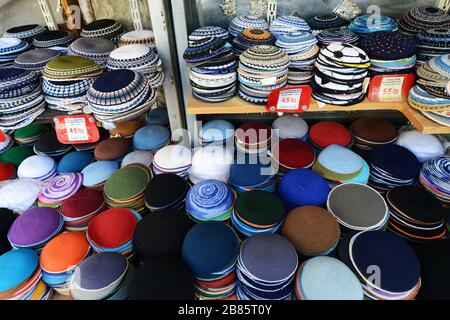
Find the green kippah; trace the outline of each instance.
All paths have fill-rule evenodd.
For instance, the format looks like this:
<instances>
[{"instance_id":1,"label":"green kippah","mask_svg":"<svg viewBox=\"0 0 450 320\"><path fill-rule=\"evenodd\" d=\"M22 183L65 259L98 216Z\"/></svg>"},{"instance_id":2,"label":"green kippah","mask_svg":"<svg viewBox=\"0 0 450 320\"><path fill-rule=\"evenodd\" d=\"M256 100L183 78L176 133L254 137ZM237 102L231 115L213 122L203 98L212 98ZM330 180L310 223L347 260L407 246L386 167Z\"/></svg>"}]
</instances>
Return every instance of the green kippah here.
<instances>
[{"instance_id":1,"label":"green kippah","mask_svg":"<svg viewBox=\"0 0 450 320\"><path fill-rule=\"evenodd\" d=\"M26 139L31 138L37 136L41 133L46 129L46 126L42 124L31 124L27 126L19 129L15 131L14 136L15 139Z\"/></svg>"},{"instance_id":2,"label":"green kippah","mask_svg":"<svg viewBox=\"0 0 450 320\"><path fill-rule=\"evenodd\" d=\"M0 155L0 161L3 162L13 164L16 168L27 158L34 155L34 153L32 149L27 147L21 146L17 147L14 147L8 150Z\"/></svg>"},{"instance_id":3,"label":"green kippah","mask_svg":"<svg viewBox=\"0 0 450 320\"><path fill-rule=\"evenodd\" d=\"M356 172L351 174L342 174L336 173L328 169L321 165L319 161L317 160L314 164L312 168L313 172L314 171L324 178L328 180L338 181L349 180L355 178L361 173L362 169L362 168Z\"/></svg>"},{"instance_id":4,"label":"green kippah","mask_svg":"<svg viewBox=\"0 0 450 320\"><path fill-rule=\"evenodd\" d=\"M265 191L255 190L242 193L238 195L235 205L235 211L241 218L253 224L261 226L271 226L279 223L285 217L285 209L283 204L280 199L271 193Z\"/></svg>"},{"instance_id":5,"label":"green kippah","mask_svg":"<svg viewBox=\"0 0 450 320\"><path fill-rule=\"evenodd\" d=\"M135 197L144 192L151 178L148 172L143 168L139 166L129 165L117 171L106 181L104 189L105 194L109 199L119 201L124 201Z\"/></svg>"},{"instance_id":6,"label":"green kippah","mask_svg":"<svg viewBox=\"0 0 450 320\"><path fill-rule=\"evenodd\" d=\"M87 58L75 56L61 56L50 61L47 65L47 69L54 70L73 70L82 69L94 66L96 66L95 62Z\"/></svg>"}]
</instances>

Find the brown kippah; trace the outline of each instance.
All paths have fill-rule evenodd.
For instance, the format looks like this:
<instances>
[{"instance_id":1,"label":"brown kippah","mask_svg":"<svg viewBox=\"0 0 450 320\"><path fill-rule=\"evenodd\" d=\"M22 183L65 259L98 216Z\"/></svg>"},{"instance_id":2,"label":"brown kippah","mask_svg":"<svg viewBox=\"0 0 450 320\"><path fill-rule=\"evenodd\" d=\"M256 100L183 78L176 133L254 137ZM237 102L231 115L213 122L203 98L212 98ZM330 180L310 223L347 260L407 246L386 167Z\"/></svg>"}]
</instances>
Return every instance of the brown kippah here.
<instances>
[{"instance_id":1,"label":"brown kippah","mask_svg":"<svg viewBox=\"0 0 450 320\"><path fill-rule=\"evenodd\" d=\"M365 140L368 142L380 143L384 143L389 142L393 140L397 137L397 132L394 126L388 121L384 119L378 118L366 118L364 119L360 119L356 121L350 126L350 130L351 130L355 137Z\"/></svg>"},{"instance_id":2,"label":"brown kippah","mask_svg":"<svg viewBox=\"0 0 450 320\"><path fill-rule=\"evenodd\" d=\"M118 159L126 154L130 147L130 140L123 138L111 138L103 141L98 144L95 149L94 155L97 160L102 160L109 161Z\"/></svg>"},{"instance_id":3,"label":"brown kippah","mask_svg":"<svg viewBox=\"0 0 450 320\"><path fill-rule=\"evenodd\" d=\"M118 137L129 138L133 136L136 132L138 130L144 125L144 121L141 119L134 119L136 120L132 120L119 123L116 124L116 128L110 130L110 135L113 137Z\"/></svg>"},{"instance_id":4,"label":"brown kippah","mask_svg":"<svg viewBox=\"0 0 450 320\"><path fill-rule=\"evenodd\" d=\"M299 253L310 255L319 254L325 252L334 246L337 242L340 236L340 229L339 224L335 217L328 211L319 207L313 206L303 206L292 210L288 214L282 227L281 234L289 240Z\"/></svg>"}]
</instances>

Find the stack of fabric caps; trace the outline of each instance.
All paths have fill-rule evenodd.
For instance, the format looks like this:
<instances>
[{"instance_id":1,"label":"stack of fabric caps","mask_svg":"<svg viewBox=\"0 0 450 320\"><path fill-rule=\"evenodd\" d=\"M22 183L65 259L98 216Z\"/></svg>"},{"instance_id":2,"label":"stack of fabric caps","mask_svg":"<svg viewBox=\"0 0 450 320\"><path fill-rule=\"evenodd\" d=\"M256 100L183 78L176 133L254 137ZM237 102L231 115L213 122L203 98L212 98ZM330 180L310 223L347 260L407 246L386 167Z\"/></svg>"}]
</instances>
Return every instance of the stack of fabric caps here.
<instances>
[{"instance_id":1,"label":"stack of fabric caps","mask_svg":"<svg viewBox=\"0 0 450 320\"><path fill-rule=\"evenodd\" d=\"M285 174L282 178L278 188L278 195L283 202L287 210L291 210L297 207L308 205L321 206L325 204L330 190L327 181L323 179L320 175L309 169L295 169L297 170L292 170Z\"/></svg>"},{"instance_id":2,"label":"stack of fabric caps","mask_svg":"<svg viewBox=\"0 0 450 320\"><path fill-rule=\"evenodd\" d=\"M34 123L14 131L14 139L17 144L23 146L30 146L34 145L37 140L43 135L48 132L48 128L43 124L40 124Z\"/></svg>"},{"instance_id":3,"label":"stack of fabric caps","mask_svg":"<svg viewBox=\"0 0 450 320\"><path fill-rule=\"evenodd\" d=\"M9 135L5 135L6 140L1 142L0 143L0 154L2 154L6 151L10 149L14 144L14 140Z\"/></svg>"},{"instance_id":4,"label":"stack of fabric caps","mask_svg":"<svg viewBox=\"0 0 450 320\"><path fill-rule=\"evenodd\" d=\"M27 248L40 252L45 245L49 241L54 237L59 234L63 226L64 222L62 218L56 209L48 208L32 208L20 215L14 222L8 232L8 239L14 249Z\"/></svg>"},{"instance_id":5,"label":"stack of fabric caps","mask_svg":"<svg viewBox=\"0 0 450 320\"><path fill-rule=\"evenodd\" d=\"M187 179L192 162L192 154L190 149L184 146L180 145L173 145L171 146L167 146L157 151L154 157L153 162L153 171L155 175L162 174L173 173Z\"/></svg>"},{"instance_id":6,"label":"stack of fabric caps","mask_svg":"<svg viewBox=\"0 0 450 320\"><path fill-rule=\"evenodd\" d=\"M191 41L195 41L200 40L211 37L216 37L221 38L225 40L229 40L229 35L228 31L218 26L205 26L195 30L188 36L188 40Z\"/></svg>"},{"instance_id":7,"label":"stack of fabric caps","mask_svg":"<svg viewBox=\"0 0 450 320\"><path fill-rule=\"evenodd\" d=\"M42 190L38 197L39 206L60 207L61 202L69 198L73 195L78 191L82 184L83 178L82 174L78 173L71 173L54 177Z\"/></svg>"},{"instance_id":8,"label":"stack of fabric caps","mask_svg":"<svg viewBox=\"0 0 450 320\"><path fill-rule=\"evenodd\" d=\"M354 147L360 150L368 151L378 146L392 143L396 141L398 137L398 133L396 129L391 122L382 118L362 118L352 123L350 127L351 134L353 135L355 140Z\"/></svg>"},{"instance_id":9,"label":"stack of fabric caps","mask_svg":"<svg viewBox=\"0 0 450 320\"><path fill-rule=\"evenodd\" d=\"M162 63L159 57L155 52L155 51L146 45L142 44L133 44L129 45L123 46L111 52L107 61L107 68L110 70L114 70L127 69L139 72L150 78L156 73L161 72L161 65Z\"/></svg>"},{"instance_id":10,"label":"stack of fabric caps","mask_svg":"<svg viewBox=\"0 0 450 320\"><path fill-rule=\"evenodd\" d=\"M227 221L231 216L234 206L235 196L231 188L221 181L215 180L203 180L191 188L188 193L186 199L186 211L190 218L195 222L210 221Z\"/></svg>"},{"instance_id":11,"label":"stack of fabric caps","mask_svg":"<svg viewBox=\"0 0 450 320\"><path fill-rule=\"evenodd\" d=\"M362 101L365 96L365 89L363 85L365 79L368 74L368 69L370 66L370 59L364 51L350 44L334 42L321 49L318 57L315 63L316 68L314 77L312 82L313 92L313 97L320 102L327 104L346 106L356 104Z\"/></svg>"},{"instance_id":12,"label":"stack of fabric caps","mask_svg":"<svg viewBox=\"0 0 450 320\"><path fill-rule=\"evenodd\" d=\"M40 73L42 73L47 63L61 55L59 51L48 49L35 49L23 53L18 56L14 61L14 65L15 67Z\"/></svg>"},{"instance_id":13,"label":"stack of fabric caps","mask_svg":"<svg viewBox=\"0 0 450 320\"><path fill-rule=\"evenodd\" d=\"M43 181L49 180L55 176L57 172L57 163L51 157L40 155L35 155L25 159L20 165L17 172L19 178L26 179L34 179L38 180Z\"/></svg>"},{"instance_id":14,"label":"stack of fabric caps","mask_svg":"<svg viewBox=\"0 0 450 320\"><path fill-rule=\"evenodd\" d=\"M246 29L241 32L238 36L234 38L232 43L233 47L233 52L237 55L239 55L250 47L258 45L274 45L276 41L275 37L270 31L262 29L257 29L251 28L253 29Z\"/></svg>"},{"instance_id":15,"label":"stack of fabric caps","mask_svg":"<svg viewBox=\"0 0 450 320\"><path fill-rule=\"evenodd\" d=\"M71 173L75 173L80 172L93 161L94 157L91 153L84 151L75 151L65 155L58 163L58 174Z\"/></svg>"},{"instance_id":16,"label":"stack of fabric caps","mask_svg":"<svg viewBox=\"0 0 450 320\"><path fill-rule=\"evenodd\" d=\"M121 254L113 252L104 252L90 256L80 263L76 268L70 284L70 296L75 300L113 300L116 295L126 295L121 299L125 300L128 296L127 292L123 293L124 286L132 270L126 258Z\"/></svg>"},{"instance_id":17,"label":"stack of fabric caps","mask_svg":"<svg viewBox=\"0 0 450 320\"><path fill-rule=\"evenodd\" d=\"M233 151L224 147L211 145L196 150L192 158L192 165L189 174L190 181L194 184L207 179L219 180L227 183L230 173L230 168L234 159Z\"/></svg>"},{"instance_id":18,"label":"stack of fabric caps","mask_svg":"<svg viewBox=\"0 0 450 320\"><path fill-rule=\"evenodd\" d=\"M270 147L273 133L270 126L262 122L247 122L238 128L235 133L235 138L237 149L243 152L251 154L256 153L261 153L266 152L269 147Z\"/></svg>"},{"instance_id":19,"label":"stack of fabric caps","mask_svg":"<svg viewBox=\"0 0 450 320\"><path fill-rule=\"evenodd\" d=\"M78 56L87 58L93 61L102 66L106 65L110 53L114 51L116 47L114 43L108 39L100 38L80 38L72 43L68 48L68 54L72 56Z\"/></svg>"},{"instance_id":20,"label":"stack of fabric caps","mask_svg":"<svg viewBox=\"0 0 450 320\"><path fill-rule=\"evenodd\" d=\"M7 252L12 249L7 237L7 233L15 219L15 215L13 211L5 208L0 208L0 255L1 255Z\"/></svg>"},{"instance_id":21,"label":"stack of fabric caps","mask_svg":"<svg viewBox=\"0 0 450 320\"><path fill-rule=\"evenodd\" d=\"M273 194L265 191L255 190L250 191L239 194L237 198L231 220L234 228L238 233L241 239L244 239L258 233L277 233L283 224L285 213L285 207L279 198Z\"/></svg>"},{"instance_id":22,"label":"stack of fabric caps","mask_svg":"<svg viewBox=\"0 0 450 320\"><path fill-rule=\"evenodd\" d=\"M3 181L15 179L16 177L17 170L16 169L12 164L8 163L4 163L0 162L0 182Z\"/></svg>"},{"instance_id":23,"label":"stack of fabric caps","mask_svg":"<svg viewBox=\"0 0 450 320\"><path fill-rule=\"evenodd\" d=\"M373 187L380 192L385 192L395 187L413 184L419 175L420 169L420 163L415 155L406 148L396 145L391 144L378 147L369 152L367 160L370 166L370 172L369 185Z\"/></svg>"},{"instance_id":24,"label":"stack of fabric caps","mask_svg":"<svg viewBox=\"0 0 450 320\"><path fill-rule=\"evenodd\" d=\"M146 207L152 212L160 211L166 209L180 209L185 206L186 196L189 190L189 185L186 180L175 174L165 174L161 175L157 175L149 182L144 194L145 202Z\"/></svg>"},{"instance_id":25,"label":"stack of fabric caps","mask_svg":"<svg viewBox=\"0 0 450 320\"><path fill-rule=\"evenodd\" d=\"M232 165L230 171L230 186L238 193L254 190L258 190L270 192L274 192L276 187L275 170L271 163L271 159L269 157L262 154L255 159L250 155L240 153L236 161Z\"/></svg>"},{"instance_id":26,"label":"stack of fabric caps","mask_svg":"<svg viewBox=\"0 0 450 320\"><path fill-rule=\"evenodd\" d=\"M69 285L75 269L88 255L91 249L86 237L83 233L75 232L66 232L54 238L46 244L40 255L40 266L42 270L42 280L50 287L60 294L65 295L69 295L70 289Z\"/></svg>"},{"instance_id":27,"label":"stack of fabric caps","mask_svg":"<svg viewBox=\"0 0 450 320\"><path fill-rule=\"evenodd\" d=\"M86 105L87 101L86 96L87 91L97 78L103 72L102 68L93 61L87 58L75 56L62 56L54 59L47 64L43 72L43 79L44 77L43 88L44 96L51 109L62 111L73 111L83 109Z\"/></svg>"},{"instance_id":28,"label":"stack of fabric caps","mask_svg":"<svg viewBox=\"0 0 450 320\"><path fill-rule=\"evenodd\" d=\"M89 188L102 191L105 183L114 172L119 169L119 165L117 161L98 161L89 165L82 170L83 178L83 186Z\"/></svg>"},{"instance_id":29,"label":"stack of fabric caps","mask_svg":"<svg viewBox=\"0 0 450 320\"><path fill-rule=\"evenodd\" d=\"M316 155L311 146L306 142L293 138L287 138L289 139L284 139L275 144L272 148L272 158L280 165L278 175L281 175L286 172L290 170L302 168L310 168L314 163L316 159Z\"/></svg>"},{"instance_id":30,"label":"stack of fabric caps","mask_svg":"<svg viewBox=\"0 0 450 320\"><path fill-rule=\"evenodd\" d=\"M306 21L298 17L294 16L281 16L274 19L270 25L270 31L275 35L278 40L282 36L290 33L305 32L310 32L311 28Z\"/></svg>"},{"instance_id":31,"label":"stack of fabric caps","mask_svg":"<svg viewBox=\"0 0 450 320\"><path fill-rule=\"evenodd\" d=\"M245 16L238 16L233 19L230 24L228 30L231 38L237 37L243 30L252 28L268 30L269 28L269 24L262 18L261 18L254 16L247 15Z\"/></svg>"},{"instance_id":32,"label":"stack of fabric caps","mask_svg":"<svg viewBox=\"0 0 450 320\"><path fill-rule=\"evenodd\" d=\"M440 29L433 29L423 30L417 34L416 38L417 50L417 65L423 64L428 61L432 58L441 55L450 53L450 29L438 28Z\"/></svg>"},{"instance_id":33,"label":"stack of fabric caps","mask_svg":"<svg viewBox=\"0 0 450 320\"><path fill-rule=\"evenodd\" d=\"M447 289L450 285L450 278L446 272L450 267L450 260L449 256L441 253L450 251L450 239L445 239L424 244L414 249L420 261L421 265L421 287L418 296L418 300L447 300L450 298L450 294Z\"/></svg>"},{"instance_id":34,"label":"stack of fabric caps","mask_svg":"<svg viewBox=\"0 0 450 320\"><path fill-rule=\"evenodd\" d=\"M46 31L46 28L42 26L35 24L29 24L31 25L26 25L14 27L9 29L4 33L3 37L6 38L16 38L27 41L28 42L32 42L35 36L36 36Z\"/></svg>"},{"instance_id":35,"label":"stack of fabric caps","mask_svg":"<svg viewBox=\"0 0 450 320\"><path fill-rule=\"evenodd\" d=\"M239 252L239 240L235 232L225 223L212 221L199 224L195 226L187 233L182 246L182 257L186 264L191 270L196 277L195 288L195 295L197 300L220 300L225 299L235 294L237 283L237 279L235 271L236 264Z\"/></svg>"},{"instance_id":36,"label":"stack of fabric caps","mask_svg":"<svg viewBox=\"0 0 450 320\"><path fill-rule=\"evenodd\" d=\"M237 63L235 55L231 52L231 45L226 42L223 38L215 37L210 37L199 40L190 41L189 46L185 51L183 56L186 62L191 66L190 75L193 96L200 100L208 102L222 102L230 99L235 95L236 87L236 77Z\"/></svg>"},{"instance_id":37,"label":"stack of fabric caps","mask_svg":"<svg viewBox=\"0 0 450 320\"><path fill-rule=\"evenodd\" d=\"M403 15L399 21L398 25L400 30L405 33L409 34L414 35L424 30L435 29L439 28L448 29L450 26L450 17L445 11L433 6L422 6L410 10Z\"/></svg>"},{"instance_id":38,"label":"stack of fabric caps","mask_svg":"<svg viewBox=\"0 0 450 320\"><path fill-rule=\"evenodd\" d=\"M133 245L138 259L142 262L150 261L158 257L180 254L183 242L187 233L192 226L192 222L185 213L174 209L165 209L145 216L138 224L133 236Z\"/></svg>"},{"instance_id":39,"label":"stack of fabric caps","mask_svg":"<svg viewBox=\"0 0 450 320\"><path fill-rule=\"evenodd\" d=\"M151 109L157 100L156 93L150 86L145 76L137 72L130 70L114 70L103 75L97 79L89 89L87 96L89 107L99 121L108 121L121 122L134 119Z\"/></svg>"},{"instance_id":40,"label":"stack of fabric caps","mask_svg":"<svg viewBox=\"0 0 450 320\"><path fill-rule=\"evenodd\" d=\"M375 190L368 186L357 183L348 183L339 186L333 189L328 196L327 205L328 210L335 216L341 226L341 230L344 234L350 231L364 231L385 229L389 218L389 212L388 207L383 197Z\"/></svg>"},{"instance_id":41,"label":"stack of fabric caps","mask_svg":"<svg viewBox=\"0 0 450 320\"><path fill-rule=\"evenodd\" d=\"M367 14L360 16L355 19L349 24L348 29L354 32L363 37L371 33L379 31L396 31L398 28L397 22L392 18L386 16L374 14L372 15Z\"/></svg>"},{"instance_id":42,"label":"stack of fabric caps","mask_svg":"<svg viewBox=\"0 0 450 320\"><path fill-rule=\"evenodd\" d=\"M295 300L331 300L336 301L348 300L355 301L364 299L364 293L360 282L351 269L342 262L337 259L330 257L315 257L302 264L297 272L295 287Z\"/></svg>"},{"instance_id":43,"label":"stack of fabric caps","mask_svg":"<svg viewBox=\"0 0 450 320\"><path fill-rule=\"evenodd\" d=\"M154 153L166 146L170 143L171 135L170 131L166 127L155 125L148 125L141 128L137 131L133 137L133 146L135 150L142 151L149 151Z\"/></svg>"},{"instance_id":44,"label":"stack of fabric caps","mask_svg":"<svg viewBox=\"0 0 450 320\"><path fill-rule=\"evenodd\" d=\"M238 300L291 300L293 291L293 282L299 262L296 250L287 239L277 234L264 233L253 236L247 239L241 246L237 267L237 273L239 281L237 292Z\"/></svg>"},{"instance_id":45,"label":"stack of fabric caps","mask_svg":"<svg viewBox=\"0 0 450 320\"><path fill-rule=\"evenodd\" d=\"M369 68L371 76L387 74L408 74L414 72L416 61L416 42L415 38L404 34L400 32L378 31L366 36L358 45L369 56L371 64L370 69Z\"/></svg>"},{"instance_id":46,"label":"stack of fabric caps","mask_svg":"<svg viewBox=\"0 0 450 320\"><path fill-rule=\"evenodd\" d=\"M367 183L369 176L369 170L364 170L364 161L361 156L348 149L338 145L331 145L324 149L319 155L312 169L328 181L331 187L353 179L357 181L364 181Z\"/></svg>"},{"instance_id":47,"label":"stack of fabric caps","mask_svg":"<svg viewBox=\"0 0 450 320\"><path fill-rule=\"evenodd\" d=\"M66 154L72 149L72 145L63 144L59 141L57 137L56 132L52 130L52 131L46 133L40 137L36 142L33 147L33 151L38 155L42 155L46 156L55 157L61 156Z\"/></svg>"},{"instance_id":48,"label":"stack of fabric caps","mask_svg":"<svg viewBox=\"0 0 450 320\"><path fill-rule=\"evenodd\" d=\"M317 41L318 39L318 44L321 48L326 46L333 42L337 42L350 44L354 44L359 40L359 36L353 32L346 28L340 29L332 29L324 30L320 32L316 35Z\"/></svg>"},{"instance_id":49,"label":"stack of fabric caps","mask_svg":"<svg viewBox=\"0 0 450 320\"><path fill-rule=\"evenodd\" d=\"M309 132L309 142L318 150L322 150L332 145L339 145L348 148L352 146L353 142L353 138L352 134L349 129L337 122L331 121L320 121L311 126Z\"/></svg>"},{"instance_id":50,"label":"stack of fabric caps","mask_svg":"<svg viewBox=\"0 0 450 320\"><path fill-rule=\"evenodd\" d=\"M319 52L319 48L317 45L317 40L315 36L308 32L297 32L293 33L290 33L280 36L276 42L276 46L284 50L288 54L290 62L289 67L288 83L291 85L303 85L308 84L313 76L313 69L315 60Z\"/></svg>"},{"instance_id":51,"label":"stack of fabric caps","mask_svg":"<svg viewBox=\"0 0 450 320\"><path fill-rule=\"evenodd\" d=\"M46 104L43 97L38 74L25 69L11 68L0 69L0 127L2 130L9 129L17 129L26 126L34 121L38 116L44 112Z\"/></svg>"},{"instance_id":52,"label":"stack of fabric caps","mask_svg":"<svg viewBox=\"0 0 450 320\"><path fill-rule=\"evenodd\" d=\"M42 271L39 265L39 257L35 251L28 249L19 249L10 251L0 256L0 267L2 271L0 279L0 295L2 300L47 300L53 291L49 289L41 279L42 275Z\"/></svg>"},{"instance_id":53,"label":"stack of fabric caps","mask_svg":"<svg viewBox=\"0 0 450 320\"><path fill-rule=\"evenodd\" d=\"M13 165L17 168L18 168L23 161L34 154L33 150L30 148L22 146L17 146L9 149L1 154L0 155L0 161L5 163L9 163Z\"/></svg>"},{"instance_id":54,"label":"stack of fabric caps","mask_svg":"<svg viewBox=\"0 0 450 320\"><path fill-rule=\"evenodd\" d=\"M124 167L113 173L110 178L106 181L104 188L104 196L108 207L120 207L129 208L141 212L145 209L144 198L144 192L146 189L148 184L152 178L152 174L150 169L140 164L131 164Z\"/></svg>"},{"instance_id":55,"label":"stack of fabric caps","mask_svg":"<svg viewBox=\"0 0 450 320\"><path fill-rule=\"evenodd\" d=\"M175 256L163 256L156 257L146 262L142 265L136 271L131 280L129 290L129 300L153 300L164 301L171 300L190 301L194 300L194 277L191 270L186 266L181 257Z\"/></svg>"},{"instance_id":56,"label":"stack of fabric caps","mask_svg":"<svg viewBox=\"0 0 450 320\"><path fill-rule=\"evenodd\" d=\"M199 132L199 138L201 146L214 145L225 145L232 141L235 132L235 128L230 122L223 120L212 120L203 124Z\"/></svg>"},{"instance_id":57,"label":"stack of fabric caps","mask_svg":"<svg viewBox=\"0 0 450 320\"><path fill-rule=\"evenodd\" d=\"M396 140L396 144L406 148L412 152L418 159L422 163L427 161L444 155L446 150L445 149L441 142L436 136L428 134L423 134L415 130L406 130L408 131L401 132L397 141Z\"/></svg>"},{"instance_id":58,"label":"stack of fabric caps","mask_svg":"<svg viewBox=\"0 0 450 320\"><path fill-rule=\"evenodd\" d=\"M372 300L413 300L418 292L421 284L420 273L420 262L412 249L399 237L390 233L382 231L369 231L365 232L361 232L355 235L348 235L341 243L339 250L340 259L357 275L363 287L365 298ZM374 265L380 276L374 282Z\"/></svg>"},{"instance_id":59,"label":"stack of fabric caps","mask_svg":"<svg viewBox=\"0 0 450 320\"><path fill-rule=\"evenodd\" d=\"M123 158L123 159L121 163L122 168L130 164L141 164L145 166L150 168L152 164L154 158L153 154L149 151L134 151L129 153Z\"/></svg>"},{"instance_id":60,"label":"stack of fabric caps","mask_svg":"<svg viewBox=\"0 0 450 320\"><path fill-rule=\"evenodd\" d=\"M304 206L295 209L289 212L281 229L281 234L288 239L295 248L299 254L309 257L329 255L333 253L339 242L340 232L339 223L333 215L324 209L313 206Z\"/></svg>"},{"instance_id":61,"label":"stack of fabric caps","mask_svg":"<svg viewBox=\"0 0 450 320\"><path fill-rule=\"evenodd\" d=\"M406 186L402 187L398 187L388 191L386 197L390 212L389 226L389 230L403 238L415 242L424 242L439 239L445 236L446 232L446 228L444 222L446 214L440 202L432 194L421 188L414 186Z\"/></svg>"},{"instance_id":62,"label":"stack of fabric caps","mask_svg":"<svg viewBox=\"0 0 450 320\"><path fill-rule=\"evenodd\" d=\"M118 22L114 20L108 19L101 19L92 22L85 26L83 28L81 32L81 37L90 38L94 37L95 38L99 37L109 39L116 43L120 42L120 36L123 34L124 30L123 26Z\"/></svg>"},{"instance_id":63,"label":"stack of fabric caps","mask_svg":"<svg viewBox=\"0 0 450 320\"><path fill-rule=\"evenodd\" d=\"M317 15L307 20L307 22L311 29L313 33L317 33L321 31L322 30L333 29L337 29L347 25L349 23L348 22L338 15L331 13L333 14L329 14Z\"/></svg>"},{"instance_id":64,"label":"stack of fabric caps","mask_svg":"<svg viewBox=\"0 0 450 320\"><path fill-rule=\"evenodd\" d=\"M448 91L448 83L450 80L450 54L438 56L421 65L417 71L417 81L415 86L410 91L408 101L411 107L420 111L425 116L433 121L446 126L450 126L450 95Z\"/></svg>"},{"instance_id":65,"label":"stack of fabric caps","mask_svg":"<svg viewBox=\"0 0 450 320\"><path fill-rule=\"evenodd\" d=\"M428 191L441 201L442 204L447 207L450 207L450 157L446 156L436 158L428 161L424 163L421 169L419 179L419 183Z\"/></svg>"},{"instance_id":66,"label":"stack of fabric caps","mask_svg":"<svg viewBox=\"0 0 450 320\"><path fill-rule=\"evenodd\" d=\"M104 161L115 161L113 160L119 161L125 156L130 149L130 144L131 144L129 139L121 138L109 138L101 142L96 146L94 151L94 155L97 160Z\"/></svg>"},{"instance_id":67,"label":"stack of fabric caps","mask_svg":"<svg viewBox=\"0 0 450 320\"><path fill-rule=\"evenodd\" d=\"M22 53L26 51L30 48L30 44L26 41L15 38L0 38L0 66L4 66L11 65L14 60Z\"/></svg>"},{"instance_id":68,"label":"stack of fabric caps","mask_svg":"<svg viewBox=\"0 0 450 320\"><path fill-rule=\"evenodd\" d=\"M148 46L152 48L156 48L154 35L153 31L149 30L136 30L134 31L128 32L124 34L120 37L119 47L126 45L137 44L143 44Z\"/></svg>"},{"instance_id":69,"label":"stack of fabric caps","mask_svg":"<svg viewBox=\"0 0 450 320\"><path fill-rule=\"evenodd\" d=\"M113 208L103 212L94 217L89 224L86 233L87 239L93 248L97 253L104 252L115 252L120 253L130 258L134 253L132 238L137 225L142 218L137 212L126 208Z\"/></svg>"},{"instance_id":70,"label":"stack of fabric caps","mask_svg":"<svg viewBox=\"0 0 450 320\"><path fill-rule=\"evenodd\" d=\"M261 46L255 46L248 49L239 57L238 77L239 81L239 97L248 102L256 104L265 105L271 92L277 89L283 88L287 83L289 69L288 68L290 63L289 56L281 49L274 46L263 45Z\"/></svg>"},{"instance_id":71,"label":"stack of fabric caps","mask_svg":"<svg viewBox=\"0 0 450 320\"><path fill-rule=\"evenodd\" d=\"M67 54L67 48L76 38L74 34L70 32L66 31L54 30L50 30L52 31L47 31L38 35L34 37L33 44L34 48L46 48L55 50L60 52L63 54Z\"/></svg>"},{"instance_id":72,"label":"stack of fabric caps","mask_svg":"<svg viewBox=\"0 0 450 320\"><path fill-rule=\"evenodd\" d=\"M293 138L298 139L305 141L307 140L308 136L309 127L305 120L298 116L290 115L283 115L275 120L272 124L272 128L277 136L281 139Z\"/></svg>"},{"instance_id":73,"label":"stack of fabric caps","mask_svg":"<svg viewBox=\"0 0 450 320\"><path fill-rule=\"evenodd\" d=\"M64 201L59 210L64 220L64 226L67 231L85 231L90 221L99 213L105 209L105 203L102 192L90 189L84 189L79 191L69 198Z\"/></svg>"}]
</instances>

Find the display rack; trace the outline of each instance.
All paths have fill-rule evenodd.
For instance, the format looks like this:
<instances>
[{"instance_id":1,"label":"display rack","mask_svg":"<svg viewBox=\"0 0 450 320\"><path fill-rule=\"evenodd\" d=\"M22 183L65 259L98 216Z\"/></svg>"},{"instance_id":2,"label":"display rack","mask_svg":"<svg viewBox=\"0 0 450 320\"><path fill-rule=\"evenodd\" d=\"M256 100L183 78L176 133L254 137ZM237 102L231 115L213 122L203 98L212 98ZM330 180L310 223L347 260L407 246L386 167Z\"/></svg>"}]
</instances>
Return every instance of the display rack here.
<instances>
[{"instance_id":1,"label":"display rack","mask_svg":"<svg viewBox=\"0 0 450 320\"><path fill-rule=\"evenodd\" d=\"M425 134L450 134L450 127L443 126L428 119L416 110L409 107L408 103L404 101L398 102L373 102L367 100L355 105L343 107L342 106L326 105L320 108L316 101L312 100L309 108L306 112L340 112L375 111L388 110L397 111L403 114L416 129ZM188 99L187 108L188 114L197 116L200 115L223 114L256 114L267 113L265 106L251 104L237 97L222 103L208 103L199 100L190 95Z\"/></svg>"}]
</instances>

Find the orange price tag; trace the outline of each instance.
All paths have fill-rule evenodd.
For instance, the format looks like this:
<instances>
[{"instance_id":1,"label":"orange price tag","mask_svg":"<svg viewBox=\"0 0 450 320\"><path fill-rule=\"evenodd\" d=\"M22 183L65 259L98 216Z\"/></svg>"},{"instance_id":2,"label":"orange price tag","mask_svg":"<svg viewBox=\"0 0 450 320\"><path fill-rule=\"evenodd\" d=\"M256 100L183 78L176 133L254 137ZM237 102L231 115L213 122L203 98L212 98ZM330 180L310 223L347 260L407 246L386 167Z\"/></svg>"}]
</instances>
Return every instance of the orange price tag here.
<instances>
[{"instance_id":1,"label":"orange price tag","mask_svg":"<svg viewBox=\"0 0 450 320\"><path fill-rule=\"evenodd\" d=\"M62 116L54 118L56 134L59 141L64 144L78 144L93 143L97 142L100 138L99 131L96 122L95 118L91 115L75 115L71 116Z\"/></svg>"}]
</instances>

